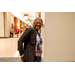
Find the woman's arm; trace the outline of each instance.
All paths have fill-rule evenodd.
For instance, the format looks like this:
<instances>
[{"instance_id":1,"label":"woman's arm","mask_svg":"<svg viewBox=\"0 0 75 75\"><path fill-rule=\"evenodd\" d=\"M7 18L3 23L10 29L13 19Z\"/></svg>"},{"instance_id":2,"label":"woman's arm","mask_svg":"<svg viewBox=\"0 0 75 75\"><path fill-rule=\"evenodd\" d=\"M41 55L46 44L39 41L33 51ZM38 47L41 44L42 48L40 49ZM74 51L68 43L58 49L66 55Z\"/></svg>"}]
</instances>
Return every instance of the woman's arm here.
<instances>
[{"instance_id":1,"label":"woman's arm","mask_svg":"<svg viewBox=\"0 0 75 75\"><path fill-rule=\"evenodd\" d=\"M33 30L30 28L28 28L22 35L18 41L18 49L21 57L24 53L23 48L23 42L27 40L30 36L30 32Z\"/></svg>"}]
</instances>

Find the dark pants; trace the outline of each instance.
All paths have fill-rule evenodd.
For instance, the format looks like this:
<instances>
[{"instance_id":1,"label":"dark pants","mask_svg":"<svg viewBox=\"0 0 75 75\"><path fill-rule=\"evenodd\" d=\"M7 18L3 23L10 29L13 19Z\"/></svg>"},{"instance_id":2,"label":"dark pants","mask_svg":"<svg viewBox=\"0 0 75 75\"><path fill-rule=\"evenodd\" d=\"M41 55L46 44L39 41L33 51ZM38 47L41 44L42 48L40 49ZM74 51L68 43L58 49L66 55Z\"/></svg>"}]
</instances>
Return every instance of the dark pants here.
<instances>
[{"instance_id":1,"label":"dark pants","mask_svg":"<svg viewBox=\"0 0 75 75\"><path fill-rule=\"evenodd\" d=\"M12 34L12 38L13 37L13 33L10 32L10 38Z\"/></svg>"},{"instance_id":2,"label":"dark pants","mask_svg":"<svg viewBox=\"0 0 75 75\"><path fill-rule=\"evenodd\" d=\"M41 62L41 55L40 57L36 56L35 57L34 62ZM25 58L25 61L22 62L27 62Z\"/></svg>"},{"instance_id":3,"label":"dark pants","mask_svg":"<svg viewBox=\"0 0 75 75\"><path fill-rule=\"evenodd\" d=\"M18 38L18 33L17 36Z\"/></svg>"},{"instance_id":4,"label":"dark pants","mask_svg":"<svg viewBox=\"0 0 75 75\"><path fill-rule=\"evenodd\" d=\"M34 62L41 62L41 56L39 57L40 56L35 56L35 58Z\"/></svg>"},{"instance_id":5,"label":"dark pants","mask_svg":"<svg viewBox=\"0 0 75 75\"><path fill-rule=\"evenodd\" d=\"M25 61L22 62L27 62L25 58Z\"/></svg>"},{"instance_id":6,"label":"dark pants","mask_svg":"<svg viewBox=\"0 0 75 75\"><path fill-rule=\"evenodd\" d=\"M41 56L42 52L39 50L35 52L35 58L34 62L41 62Z\"/></svg>"},{"instance_id":7,"label":"dark pants","mask_svg":"<svg viewBox=\"0 0 75 75\"><path fill-rule=\"evenodd\" d=\"M35 51L35 55L34 62L41 62L41 54L42 52L41 51L37 51L36 53ZM26 60L22 62L28 62Z\"/></svg>"}]
</instances>

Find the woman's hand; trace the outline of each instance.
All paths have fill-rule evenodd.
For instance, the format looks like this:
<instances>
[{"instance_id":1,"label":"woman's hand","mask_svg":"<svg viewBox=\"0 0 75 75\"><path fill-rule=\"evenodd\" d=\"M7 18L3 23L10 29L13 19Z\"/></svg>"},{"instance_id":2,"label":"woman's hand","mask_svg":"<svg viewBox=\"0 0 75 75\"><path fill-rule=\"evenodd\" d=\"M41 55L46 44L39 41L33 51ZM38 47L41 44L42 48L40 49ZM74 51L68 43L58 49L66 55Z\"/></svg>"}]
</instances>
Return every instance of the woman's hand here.
<instances>
[{"instance_id":1,"label":"woman's hand","mask_svg":"<svg viewBox=\"0 0 75 75\"><path fill-rule=\"evenodd\" d=\"M22 56L21 57L21 61L25 61L24 55Z\"/></svg>"}]
</instances>

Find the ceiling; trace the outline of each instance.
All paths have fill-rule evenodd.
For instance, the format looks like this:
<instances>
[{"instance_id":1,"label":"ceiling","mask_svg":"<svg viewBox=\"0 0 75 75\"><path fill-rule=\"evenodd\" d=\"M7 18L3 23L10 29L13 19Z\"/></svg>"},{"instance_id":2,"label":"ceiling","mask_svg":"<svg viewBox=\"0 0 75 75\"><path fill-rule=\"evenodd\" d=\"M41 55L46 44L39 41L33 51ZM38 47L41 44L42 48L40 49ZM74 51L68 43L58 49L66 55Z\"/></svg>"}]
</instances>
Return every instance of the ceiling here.
<instances>
[{"instance_id":1,"label":"ceiling","mask_svg":"<svg viewBox=\"0 0 75 75\"><path fill-rule=\"evenodd\" d=\"M13 15L19 18L23 18L24 16L24 14L28 14L27 18L30 19L35 18L35 12L11 12Z\"/></svg>"},{"instance_id":2,"label":"ceiling","mask_svg":"<svg viewBox=\"0 0 75 75\"><path fill-rule=\"evenodd\" d=\"M22 20L23 22L28 23L27 21L31 22L32 23L36 16L36 13L39 14L39 12L10 12L18 18ZM28 14L28 16L24 16L24 14Z\"/></svg>"},{"instance_id":3,"label":"ceiling","mask_svg":"<svg viewBox=\"0 0 75 75\"><path fill-rule=\"evenodd\" d=\"M34 16L35 12L18 12L20 13L24 15L24 14L28 14L30 16Z\"/></svg>"}]
</instances>

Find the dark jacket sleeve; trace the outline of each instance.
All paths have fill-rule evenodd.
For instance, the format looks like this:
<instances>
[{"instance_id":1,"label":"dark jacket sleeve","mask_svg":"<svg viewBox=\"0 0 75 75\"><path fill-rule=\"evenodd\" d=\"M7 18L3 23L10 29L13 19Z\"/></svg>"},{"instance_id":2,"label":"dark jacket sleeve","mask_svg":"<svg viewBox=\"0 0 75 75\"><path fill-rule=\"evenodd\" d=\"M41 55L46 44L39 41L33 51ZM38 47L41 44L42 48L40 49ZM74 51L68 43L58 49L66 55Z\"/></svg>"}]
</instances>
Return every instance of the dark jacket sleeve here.
<instances>
[{"instance_id":1,"label":"dark jacket sleeve","mask_svg":"<svg viewBox=\"0 0 75 75\"><path fill-rule=\"evenodd\" d=\"M24 55L23 46L23 42L25 42L30 36L30 32L33 30L30 28L28 28L22 35L18 41L18 50L20 54L20 57L23 53Z\"/></svg>"}]
</instances>

